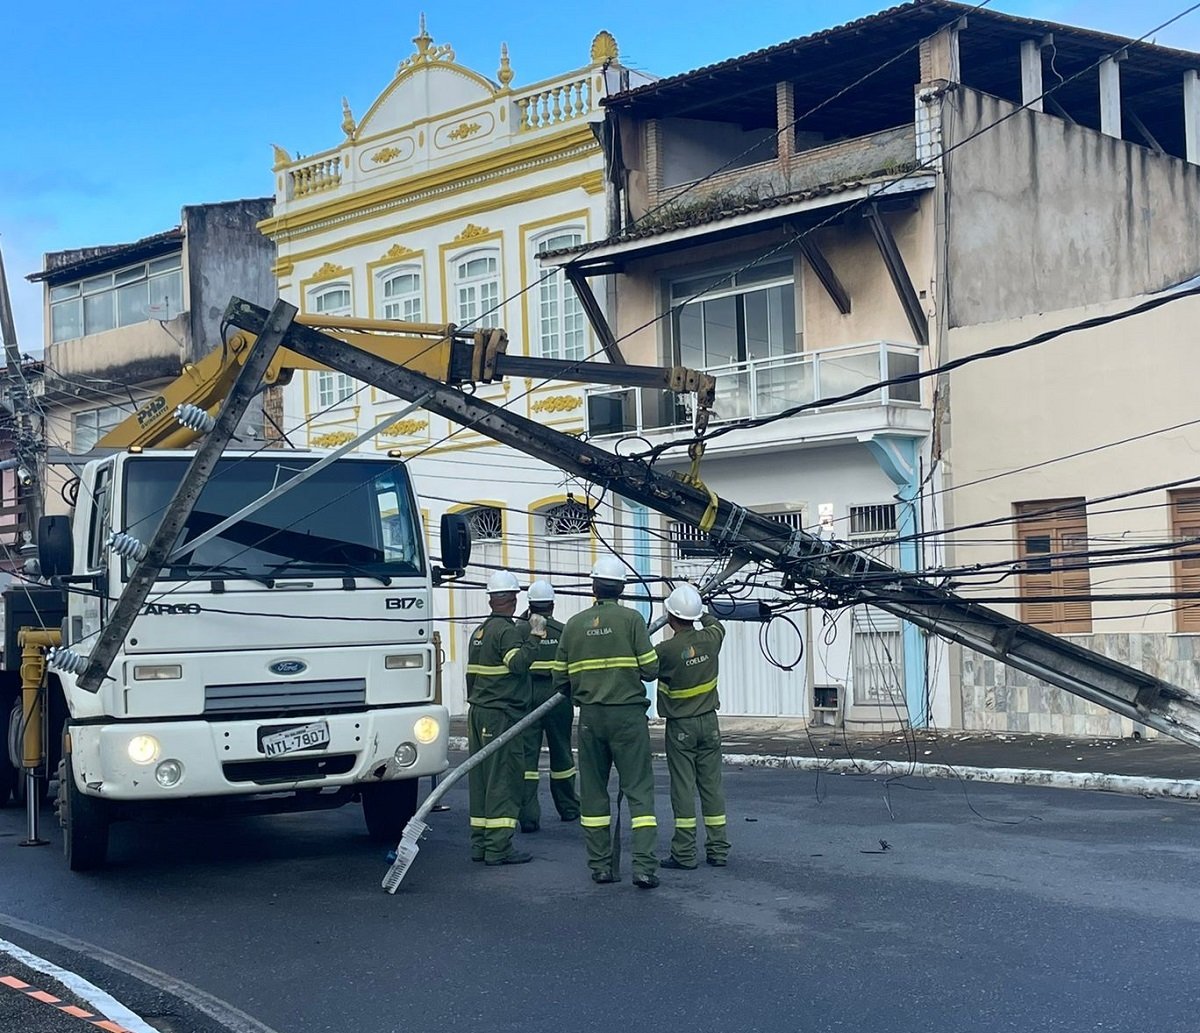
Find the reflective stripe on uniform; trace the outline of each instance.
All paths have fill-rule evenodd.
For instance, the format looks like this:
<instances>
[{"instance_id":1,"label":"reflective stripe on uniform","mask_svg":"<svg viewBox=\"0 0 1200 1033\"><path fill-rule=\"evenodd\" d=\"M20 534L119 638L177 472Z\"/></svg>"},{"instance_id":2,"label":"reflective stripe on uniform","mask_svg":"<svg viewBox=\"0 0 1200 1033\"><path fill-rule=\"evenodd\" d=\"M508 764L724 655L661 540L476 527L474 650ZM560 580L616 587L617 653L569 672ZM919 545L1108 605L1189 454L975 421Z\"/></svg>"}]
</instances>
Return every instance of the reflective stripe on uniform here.
<instances>
[{"instance_id":1,"label":"reflective stripe on uniform","mask_svg":"<svg viewBox=\"0 0 1200 1033\"><path fill-rule=\"evenodd\" d=\"M581 815L580 820L581 826L585 828L602 828L609 827L611 823L611 815L595 816Z\"/></svg>"},{"instance_id":2,"label":"reflective stripe on uniform","mask_svg":"<svg viewBox=\"0 0 1200 1033\"><path fill-rule=\"evenodd\" d=\"M527 780L539 781L539 772L536 770L532 771L524 771L524 778Z\"/></svg>"},{"instance_id":3,"label":"reflective stripe on uniform","mask_svg":"<svg viewBox=\"0 0 1200 1033\"><path fill-rule=\"evenodd\" d=\"M507 673L509 664L513 657L520 652L520 647L514 647L506 652L503 657L503 661L506 673Z\"/></svg>"},{"instance_id":4,"label":"reflective stripe on uniform","mask_svg":"<svg viewBox=\"0 0 1200 1033\"><path fill-rule=\"evenodd\" d=\"M705 825L708 826L726 825L726 817L723 813L722 815L711 816L705 815L703 819Z\"/></svg>"},{"instance_id":5,"label":"reflective stripe on uniform","mask_svg":"<svg viewBox=\"0 0 1200 1033\"><path fill-rule=\"evenodd\" d=\"M564 661L552 660L554 661L550 661L553 670L557 671L566 672L568 669L568 664Z\"/></svg>"},{"instance_id":6,"label":"reflective stripe on uniform","mask_svg":"<svg viewBox=\"0 0 1200 1033\"><path fill-rule=\"evenodd\" d=\"M530 669L532 671L551 671L556 669L554 660L545 660L543 661L536 661L531 664Z\"/></svg>"},{"instance_id":7,"label":"reflective stripe on uniform","mask_svg":"<svg viewBox=\"0 0 1200 1033\"><path fill-rule=\"evenodd\" d=\"M506 666L492 666L472 664L468 664L466 670L467 674L495 676L503 676L510 673Z\"/></svg>"},{"instance_id":8,"label":"reflective stripe on uniform","mask_svg":"<svg viewBox=\"0 0 1200 1033\"><path fill-rule=\"evenodd\" d=\"M573 767L562 771L557 771L551 770L550 777L553 780L561 780L571 778L575 776L577 772L577 768Z\"/></svg>"},{"instance_id":9,"label":"reflective stripe on uniform","mask_svg":"<svg viewBox=\"0 0 1200 1033\"><path fill-rule=\"evenodd\" d=\"M697 826L697 819L694 817L690 818L677 818L673 821L676 828L685 829L695 829Z\"/></svg>"},{"instance_id":10,"label":"reflective stripe on uniform","mask_svg":"<svg viewBox=\"0 0 1200 1033\"><path fill-rule=\"evenodd\" d=\"M513 818L502 817L498 818L491 818L485 819L486 824L485 827L491 829L515 829L517 826L517 819Z\"/></svg>"},{"instance_id":11,"label":"reflective stripe on uniform","mask_svg":"<svg viewBox=\"0 0 1200 1033\"><path fill-rule=\"evenodd\" d=\"M636 829L648 827L656 827L657 823L656 816L652 815L645 815L641 816L634 816L631 820L631 829Z\"/></svg>"},{"instance_id":12,"label":"reflective stripe on uniform","mask_svg":"<svg viewBox=\"0 0 1200 1033\"><path fill-rule=\"evenodd\" d=\"M487 828L487 819L480 817L471 816L469 820L471 828Z\"/></svg>"},{"instance_id":13,"label":"reflective stripe on uniform","mask_svg":"<svg viewBox=\"0 0 1200 1033\"><path fill-rule=\"evenodd\" d=\"M717 678L690 688L671 690L660 681L658 691L668 698L673 699L684 699L693 698L717 689Z\"/></svg>"},{"instance_id":14,"label":"reflective stripe on uniform","mask_svg":"<svg viewBox=\"0 0 1200 1033\"><path fill-rule=\"evenodd\" d=\"M625 668L633 669L639 666L639 661L634 657L628 656L608 658L586 659L568 663L566 669L569 674L574 674L585 671Z\"/></svg>"},{"instance_id":15,"label":"reflective stripe on uniform","mask_svg":"<svg viewBox=\"0 0 1200 1033\"><path fill-rule=\"evenodd\" d=\"M652 649L636 658L639 665L646 665L653 661L657 660L657 655L656 651Z\"/></svg>"}]
</instances>

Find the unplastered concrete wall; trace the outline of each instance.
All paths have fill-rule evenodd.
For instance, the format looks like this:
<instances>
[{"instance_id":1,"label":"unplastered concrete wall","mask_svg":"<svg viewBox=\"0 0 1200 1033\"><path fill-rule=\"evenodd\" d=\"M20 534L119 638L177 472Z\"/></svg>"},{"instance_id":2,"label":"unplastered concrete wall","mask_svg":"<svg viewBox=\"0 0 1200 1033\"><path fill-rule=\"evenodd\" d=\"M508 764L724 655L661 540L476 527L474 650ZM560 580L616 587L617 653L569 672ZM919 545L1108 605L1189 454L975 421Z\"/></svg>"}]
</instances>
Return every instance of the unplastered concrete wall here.
<instances>
[{"instance_id":1,"label":"unplastered concrete wall","mask_svg":"<svg viewBox=\"0 0 1200 1033\"><path fill-rule=\"evenodd\" d=\"M963 326L1130 297L1158 290L1192 275L1200 266L1200 167L1044 113L1020 110L1008 101L959 86L947 107L944 128L947 147L971 139L946 157L949 186L949 324Z\"/></svg>"}]
</instances>

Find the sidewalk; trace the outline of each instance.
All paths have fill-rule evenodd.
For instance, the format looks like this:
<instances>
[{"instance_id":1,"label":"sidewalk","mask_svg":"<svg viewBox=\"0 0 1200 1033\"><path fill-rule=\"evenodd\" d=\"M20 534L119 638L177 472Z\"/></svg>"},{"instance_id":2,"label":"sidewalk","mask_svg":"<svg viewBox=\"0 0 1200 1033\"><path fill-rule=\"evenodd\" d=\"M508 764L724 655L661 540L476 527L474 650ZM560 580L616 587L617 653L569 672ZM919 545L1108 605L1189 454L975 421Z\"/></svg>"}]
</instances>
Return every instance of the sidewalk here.
<instances>
[{"instance_id":1,"label":"sidewalk","mask_svg":"<svg viewBox=\"0 0 1200 1033\"><path fill-rule=\"evenodd\" d=\"M822 726L807 728L802 720L722 717L721 724L726 764L773 766L892 777L906 774L1106 790L1200 799L1200 750L1168 737L1112 739L1080 738L1034 734L913 730L878 734ZM655 753L663 753L664 722L651 722L652 745ZM451 736L466 737L465 717L451 720Z\"/></svg>"}]
</instances>

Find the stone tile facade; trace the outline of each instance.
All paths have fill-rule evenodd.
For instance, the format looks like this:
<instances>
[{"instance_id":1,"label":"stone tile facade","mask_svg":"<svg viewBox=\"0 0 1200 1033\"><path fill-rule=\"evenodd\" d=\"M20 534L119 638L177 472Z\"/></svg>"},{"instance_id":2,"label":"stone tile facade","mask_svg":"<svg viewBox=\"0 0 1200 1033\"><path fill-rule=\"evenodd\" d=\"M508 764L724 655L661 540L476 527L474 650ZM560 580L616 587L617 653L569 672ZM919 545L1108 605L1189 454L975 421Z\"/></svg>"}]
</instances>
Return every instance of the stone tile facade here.
<instances>
[{"instance_id":1,"label":"stone tile facade","mask_svg":"<svg viewBox=\"0 0 1200 1033\"><path fill-rule=\"evenodd\" d=\"M970 730L1109 737L1128 736L1135 730L1153 737L1156 732L1019 671L965 649L959 664L963 728ZM1107 633L1069 637L1077 644L1186 688L1200 689L1200 635L1148 633Z\"/></svg>"}]
</instances>

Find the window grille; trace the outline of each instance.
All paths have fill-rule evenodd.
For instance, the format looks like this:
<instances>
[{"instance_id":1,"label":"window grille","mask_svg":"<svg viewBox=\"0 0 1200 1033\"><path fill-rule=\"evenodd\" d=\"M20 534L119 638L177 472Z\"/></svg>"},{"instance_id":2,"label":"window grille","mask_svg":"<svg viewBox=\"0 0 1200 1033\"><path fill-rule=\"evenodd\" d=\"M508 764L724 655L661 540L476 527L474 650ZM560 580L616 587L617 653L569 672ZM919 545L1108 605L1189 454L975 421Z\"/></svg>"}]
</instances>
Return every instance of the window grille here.
<instances>
[{"instance_id":1,"label":"window grille","mask_svg":"<svg viewBox=\"0 0 1200 1033\"><path fill-rule=\"evenodd\" d=\"M480 506L470 511L468 515L469 530L473 541L495 541L501 539L503 530L502 512L500 508L492 506Z\"/></svg>"},{"instance_id":2,"label":"window grille","mask_svg":"<svg viewBox=\"0 0 1200 1033\"><path fill-rule=\"evenodd\" d=\"M584 504L572 498L564 502L547 508L543 513L545 524L545 534L550 537L587 534L591 532L593 516L591 510Z\"/></svg>"}]
</instances>

